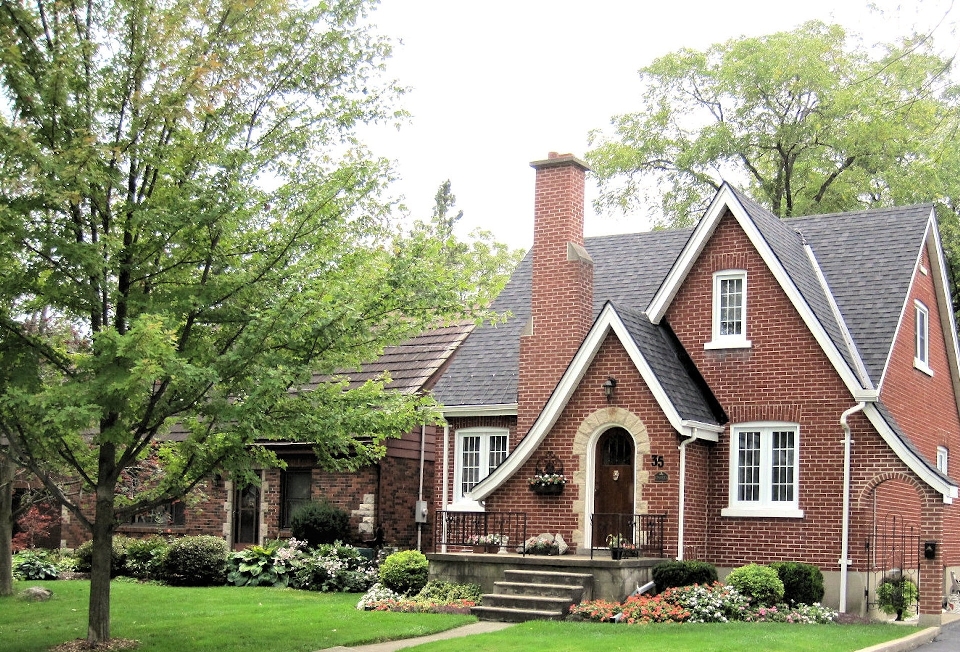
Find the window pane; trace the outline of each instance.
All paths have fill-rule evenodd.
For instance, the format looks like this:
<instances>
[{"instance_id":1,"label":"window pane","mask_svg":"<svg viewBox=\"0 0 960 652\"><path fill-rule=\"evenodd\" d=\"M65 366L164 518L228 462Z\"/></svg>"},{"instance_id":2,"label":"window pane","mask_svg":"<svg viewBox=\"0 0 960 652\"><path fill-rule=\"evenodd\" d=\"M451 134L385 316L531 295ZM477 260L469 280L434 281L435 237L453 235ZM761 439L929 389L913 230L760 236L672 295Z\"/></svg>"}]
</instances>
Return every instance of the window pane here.
<instances>
[{"instance_id":1,"label":"window pane","mask_svg":"<svg viewBox=\"0 0 960 652\"><path fill-rule=\"evenodd\" d=\"M928 351L927 339L928 337L928 325L927 312L917 305L916 314L916 358L922 362L927 363Z\"/></svg>"},{"instance_id":2,"label":"window pane","mask_svg":"<svg viewBox=\"0 0 960 652\"><path fill-rule=\"evenodd\" d=\"M462 440L462 453L461 494L464 495L471 490L476 483L480 481L480 450L481 440L480 436L465 436Z\"/></svg>"},{"instance_id":3,"label":"window pane","mask_svg":"<svg viewBox=\"0 0 960 652\"><path fill-rule=\"evenodd\" d=\"M739 433L738 472L737 496L739 501L758 501L760 497L760 431Z\"/></svg>"},{"instance_id":4,"label":"window pane","mask_svg":"<svg viewBox=\"0 0 960 652\"><path fill-rule=\"evenodd\" d=\"M489 438L489 455L488 474L496 469L499 464L503 462L507 455L507 435L496 435Z\"/></svg>"},{"instance_id":5,"label":"window pane","mask_svg":"<svg viewBox=\"0 0 960 652\"><path fill-rule=\"evenodd\" d=\"M795 433L791 431L773 431L771 435L771 501L783 501L792 502L794 498L795 450L794 440Z\"/></svg>"},{"instance_id":6,"label":"window pane","mask_svg":"<svg viewBox=\"0 0 960 652\"><path fill-rule=\"evenodd\" d=\"M310 501L311 496L312 474L308 469L301 471L284 471L282 477L282 494L283 498L281 520L281 527L286 528L290 527L290 517L298 508Z\"/></svg>"},{"instance_id":7,"label":"window pane","mask_svg":"<svg viewBox=\"0 0 960 652\"><path fill-rule=\"evenodd\" d=\"M738 278L720 279L720 316L719 331L720 335L743 335L742 313L743 305L743 278Z\"/></svg>"}]
</instances>

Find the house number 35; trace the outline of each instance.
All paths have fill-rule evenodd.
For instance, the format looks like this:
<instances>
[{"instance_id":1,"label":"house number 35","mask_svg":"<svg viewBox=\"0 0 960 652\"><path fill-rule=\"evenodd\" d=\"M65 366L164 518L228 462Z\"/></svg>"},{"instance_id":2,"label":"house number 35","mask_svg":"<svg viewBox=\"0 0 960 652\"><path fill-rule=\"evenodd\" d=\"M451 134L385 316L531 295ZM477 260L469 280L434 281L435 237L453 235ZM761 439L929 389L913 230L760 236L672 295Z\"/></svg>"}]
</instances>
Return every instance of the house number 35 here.
<instances>
[{"instance_id":1,"label":"house number 35","mask_svg":"<svg viewBox=\"0 0 960 652\"><path fill-rule=\"evenodd\" d=\"M664 459L663 455L650 455L651 466L656 467L660 467L660 468L664 467Z\"/></svg>"}]
</instances>

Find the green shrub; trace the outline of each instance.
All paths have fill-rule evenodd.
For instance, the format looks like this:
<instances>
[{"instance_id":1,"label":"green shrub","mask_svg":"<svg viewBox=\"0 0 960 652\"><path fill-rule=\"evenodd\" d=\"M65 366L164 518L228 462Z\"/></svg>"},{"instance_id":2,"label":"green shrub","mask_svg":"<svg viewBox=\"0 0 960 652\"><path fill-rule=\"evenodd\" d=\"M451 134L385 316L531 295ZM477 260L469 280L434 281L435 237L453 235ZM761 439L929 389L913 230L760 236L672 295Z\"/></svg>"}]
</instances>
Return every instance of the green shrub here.
<instances>
[{"instance_id":1,"label":"green shrub","mask_svg":"<svg viewBox=\"0 0 960 652\"><path fill-rule=\"evenodd\" d=\"M343 510L326 501L306 503L293 512L290 519L291 532L294 538L306 541L309 547L315 547L322 544L331 544L337 541L348 541L350 537L350 528L349 515Z\"/></svg>"},{"instance_id":2,"label":"green shrub","mask_svg":"<svg viewBox=\"0 0 960 652\"><path fill-rule=\"evenodd\" d=\"M210 586L225 584L227 547L223 539L212 536L187 536L177 539L171 543L161 565L161 579L171 585L184 586Z\"/></svg>"},{"instance_id":3,"label":"green shrub","mask_svg":"<svg viewBox=\"0 0 960 652\"><path fill-rule=\"evenodd\" d=\"M876 592L877 607L884 613L897 615L897 620L901 620L903 612L919 600L919 592L915 583L902 576L886 577L878 586Z\"/></svg>"},{"instance_id":4,"label":"green shrub","mask_svg":"<svg viewBox=\"0 0 960 652\"><path fill-rule=\"evenodd\" d=\"M227 581L237 586L268 586L284 588L290 585L294 571L301 562L303 555L298 546L299 542L292 538L292 544L279 541L270 542L263 546L255 545L231 554L228 558L228 570Z\"/></svg>"},{"instance_id":5,"label":"green shrub","mask_svg":"<svg viewBox=\"0 0 960 652\"><path fill-rule=\"evenodd\" d=\"M784 592L784 584L779 578L776 570L768 566L757 564L749 564L733 570L726 578L726 583L733 586L742 594L752 599L754 606L762 605L771 606L783 600Z\"/></svg>"},{"instance_id":6,"label":"green shrub","mask_svg":"<svg viewBox=\"0 0 960 652\"><path fill-rule=\"evenodd\" d=\"M418 594L417 599L439 603L447 603L459 600L468 600L480 604L482 597L482 589L480 584L460 584L439 580L428 581Z\"/></svg>"},{"instance_id":7,"label":"green shrub","mask_svg":"<svg viewBox=\"0 0 960 652\"><path fill-rule=\"evenodd\" d=\"M51 554L44 550L25 550L13 555L12 566L14 577L21 580L50 580L57 579L58 571Z\"/></svg>"},{"instance_id":8,"label":"green shrub","mask_svg":"<svg viewBox=\"0 0 960 652\"><path fill-rule=\"evenodd\" d=\"M144 580L156 579L160 577L163 560L167 552L169 545L164 539L158 536L154 536L142 539L128 539L126 543L126 559L122 574Z\"/></svg>"},{"instance_id":9,"label":"green shrub","mask_svg":"<svg viewBox=\"0 0 960 652\"><path fill-rule=\"evenodd\" d=\"M126 537L120 536L114 536L112 543L111 566L111 577L115 577L123 572L126 562L127 551L126 547L129 541ZM75 549L74 554L78 571L89 573L92 569L92 554L93 540L88 540Z\"/></svg>"},{"instance_id":10,"label":"green shrub","mask_svg":"<svg viewBox=\"0 0 960 652\"><path fill-rule=\"evenodd\" d=\"M428 561L423 554L415 550L408 550L391 554L382 563L379 570L379 579L386 587L398 593L409 595L417 593L426 585L428 577Z\"/></svg>"},{"instance_id":11,"label":"green shrub","mask_svg":"<svg viewBox=\"0 0 960 652\"><path fill-rule=\"evenodd\" d=\"M777 572L777 574L784 586L784 602L788 604L804 604L811 605L821 602L824 594L823 575L819 568L815 565L798 562L775 562L768 565Z\"/></svg>"},{"instance_id":12,"label":"green shrub","mask_svg":"<svg viewBox=\"0 0 960 652\"><path fill-rule=\"evenodd\" d=\"M694 584L709 585L717 581L718 577L716 569L713 565L705 562L692 560L670 561L659 564L652 569L651 574L659 593L667 589L667 588L689 586Z\"/></svg>"}]
</instances>

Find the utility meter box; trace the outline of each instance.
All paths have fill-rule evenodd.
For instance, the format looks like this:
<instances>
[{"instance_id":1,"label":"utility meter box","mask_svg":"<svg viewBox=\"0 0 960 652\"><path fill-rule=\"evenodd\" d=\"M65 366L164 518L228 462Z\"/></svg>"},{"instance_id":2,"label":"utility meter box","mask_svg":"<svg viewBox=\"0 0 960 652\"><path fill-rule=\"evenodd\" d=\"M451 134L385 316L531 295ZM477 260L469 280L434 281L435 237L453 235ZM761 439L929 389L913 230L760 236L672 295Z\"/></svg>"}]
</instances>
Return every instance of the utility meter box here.
<instances>
[{"instance_id":1,"label":"utility meter box","mask_svg":"<svg viewBox=\"0 0 960 652\"><path fill-rule=\"evenodd\" d=\"M426 523L428 515L428 505L427 501L420 500L416 501L415 514L415 523Z\"/></svg>"}]
</instances>

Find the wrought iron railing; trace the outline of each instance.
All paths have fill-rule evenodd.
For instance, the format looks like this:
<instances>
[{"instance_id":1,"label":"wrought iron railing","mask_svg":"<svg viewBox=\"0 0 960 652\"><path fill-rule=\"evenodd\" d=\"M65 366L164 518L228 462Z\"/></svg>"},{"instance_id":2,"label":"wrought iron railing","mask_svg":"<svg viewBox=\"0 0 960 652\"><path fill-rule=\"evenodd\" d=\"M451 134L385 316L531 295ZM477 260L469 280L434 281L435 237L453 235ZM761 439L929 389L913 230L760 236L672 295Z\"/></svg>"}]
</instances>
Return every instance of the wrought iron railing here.
<instances>
[{"instance_id":1,"label":"wrought iron railing","mask_svg":"<svg viewBox=\"0 0 960 652\"><path fill-rule=\"evenodd\" d=\"M590 548L592 558L595 547L609 547L614 553L615 558L632 557L664 557L664 526L667 514L640 514L594 513L591 517L591 530L593 534L593 544Z\"/></svg>"},{"instance_id":2,"label":"wrought iron railing","mask_svg":"<svg viewBox=\"0 0 960 652\"><path fill-rule=\"evenodd\" d=\"M522 546L527 537L526 532L526 512L462 512L445 510L438 513L435 525L434 544L434 552L438 551L442 546L465 547L485 545L496 551L502 547L511 552Z\"/></svg>"}]
</instances>

